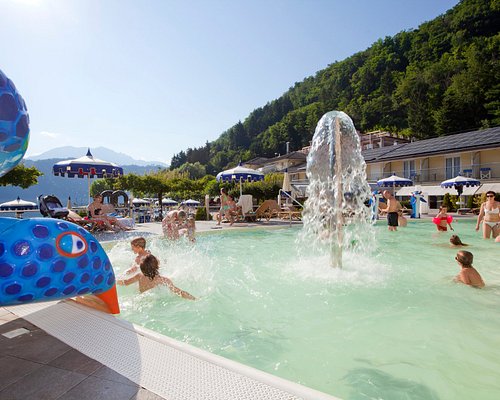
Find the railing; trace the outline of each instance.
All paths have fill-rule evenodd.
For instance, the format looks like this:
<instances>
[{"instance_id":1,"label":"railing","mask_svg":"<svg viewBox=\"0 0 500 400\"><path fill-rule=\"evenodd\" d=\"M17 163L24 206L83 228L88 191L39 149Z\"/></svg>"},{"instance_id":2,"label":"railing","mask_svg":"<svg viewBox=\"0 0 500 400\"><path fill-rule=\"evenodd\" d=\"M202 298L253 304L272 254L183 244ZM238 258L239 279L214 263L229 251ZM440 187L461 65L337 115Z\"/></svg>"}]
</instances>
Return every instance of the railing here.
<instances>
[{"instance_id":1,"label":"railing","mask_svg":"<svg viewBox=\"0 0 500 400\"><path fill-rule=\"evenodd\" d=\"M292 200L292 202L296 203L297 204L301 207L303 208L303 204L302 204L294 198L291 195L291 194L286 191L285 191L282 189L279 190L279 195L277 196L281 196L282 194L286 197Z\"/></svg>"},{"instance_id":2,"label":"railing","mask_svg":"<svg viewBox=\"0 0 500 400\"><path fill-rule=\"evenodd\" d=\"M390 172L376 173L370 173L367 177L367 181L376 181L390 176L394 174L401 177L411 179L416 183L432 183L444 181L444 180L453 178L458 175L469 177L481 180L496 179L500 179L500 162L494 162L492 163L484 163L477 165L463 165L458 169L451 169L451 174L447 172L445 168L436 168L422 169L409 172L402 170L391 170Z\"/></svg>"},{"instance_id":3,"label":"railing","mask_svg":"<svg viewBox=\"0 0 500 400\"><path fill-rule=\"evenodd\" d=\"M301 203L291 196L291 194L286 191L285 191L282 189L279 190L278 198L281 198L282 195L286 195L284 196L293 201L291 202L298 204L303 210L304 206ZM289 219L290 227L292 224L292 220L293 212L291 209L289 212Z\"/></svg>"}]
</instances>

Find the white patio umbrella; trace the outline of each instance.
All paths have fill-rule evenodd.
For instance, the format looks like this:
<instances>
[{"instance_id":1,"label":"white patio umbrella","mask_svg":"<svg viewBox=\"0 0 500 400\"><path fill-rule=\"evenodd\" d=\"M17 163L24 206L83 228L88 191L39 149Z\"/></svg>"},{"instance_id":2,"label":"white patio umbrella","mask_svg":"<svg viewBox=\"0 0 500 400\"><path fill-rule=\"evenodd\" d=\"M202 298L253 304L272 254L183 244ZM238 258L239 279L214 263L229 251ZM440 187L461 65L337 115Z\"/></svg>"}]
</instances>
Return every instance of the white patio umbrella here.
<instances>
[{"instance_id":1,"label":"white patio umbrella","mask_svg":"<svg viewBox=\"0 0 500 400\"><path fill-rule=\"evenodd\" d=\"M150 205L150 202L147 200L139 198L134 198L132 201L133 206L136 207L145 206Z\"/></svg>"},{"instance_id":2,"label":"white patio umbrella","mask_svg":"<svg viewBox=\"0 0 500 400\"><path fill-rule=\"evenodd\" d=\"M167 206L175 206L179 203L174 200L169 198L163 198L162 201L162 205Z\"/></svg>"},{"instance_id":3,"label":"white patio umbrella","mask_svg":"<svg viewBox=\"0 0 500 400\"><path fill-rule=\"evenodd\" d=\"M264 180L264 174L258 171L248 168L243 167L240 162L237 167L227 170L220 172L216 177L217 182L233 182L238 181L240 185L240 197L242 194L242 182L244 181L248 182Z\"/></svg>"},{"instance_id":4,"label":"white patio umbrella","mask_svg":"<svg viewBox=\"0 0 500 400\"><path fill-rule=\"evenodd\" d=\"M394 193L394 187L412 186L414 182L410 179L397 176L394 173L392 176L378 180L376 184L380 187L391 188L393 189L393 195Z\"/></svg>"},{"instance_id":5,"label":"white patio umbrella","mask_svg":"<svg viewBox=\"0 0 500 400\"><path fill-rule=\"evenodd\" d=\"M201 203L198 201L191 199L181 202L182 205L185 205L189 207L196 207L200 205Z\"/></svg>"},{"instance_id":6,"label":"white patio umbrella","mask_svg":"<svg viewBox=\"0 0 500 400\"><path fill-rule=\"evenodd\" d=\"M16 197L18 199L7 202L0 204L0 210L7 211L21 211L38 209L38 205L36 203L20 199L20 197Z\"/></svg>"},{"instance_id":7,"label":"white patio umbrella","mask_svg":"<svg viewBox=\"0 0 500 400\"><path fill-rule=\"evenodd\" d=\"M283 179L282 190L287 192L291 192L292 188L291 186L290 177L288 171L288 167L286 170L285 168Z\"/></svg>"},{"instance_id":8,"label":"white patio umbrella","mask_svg":"<svg viewBox=\"0 0 500 400\"><path fill-rule=\"evenodd\" d=\"M457 192L457 193L460 198L460 204L465 204L462 200L463 188L466 187L473 187L480 186L481 182L477 179L465 177L458 175L457 177L443 181L440 185L444 188L454 188Z\"/></svg>"}]
</instances>

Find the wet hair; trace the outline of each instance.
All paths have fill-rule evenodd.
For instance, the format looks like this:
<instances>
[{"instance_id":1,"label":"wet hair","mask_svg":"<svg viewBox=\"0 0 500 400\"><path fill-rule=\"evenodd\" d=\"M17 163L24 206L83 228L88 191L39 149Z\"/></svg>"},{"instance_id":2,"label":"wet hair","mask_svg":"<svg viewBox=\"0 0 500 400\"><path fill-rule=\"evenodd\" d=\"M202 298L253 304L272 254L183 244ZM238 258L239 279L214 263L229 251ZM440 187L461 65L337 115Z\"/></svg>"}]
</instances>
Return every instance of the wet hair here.
<instances>
[{"instance_id":1,"label":"wet hair","mask_svg":"<svg viewBox=\"0 0 500 400\"><path fill-rule=\"evenodd\" d=\"M496 197L496 193L493 191L487 191L485 195L488 196L486 195L491 194L495 197L494 198Z\"/></svg>"},{"instance_id":2,"label":"wet hair","mask_svg":"<svg viewBox=\"0 0 500 400\"><path fill-rule=\"evenodd\" d=\"M140 268L143 274L147 277L152 280L157 276L159 275L159 263L158 259L154 256L150 254L149 253L142 261L140 265Z\"/></svg>"},{"instance_id":3,"label":"wet hair","mask_svg":"<svg viewBox=\"0 0 500 400\"><path fill-rule=\"evenodd\" d=\"M439 209L440 212L444 210L443 209L449 210L447 209L449 208L445 206L441 206Z\"/></svg>"},{"instance_id":4,"label":"wet hair","mask_svg":"<svg viewBox=\"0 0 500 400\"><path fill-rule=\"evenodd\" d=\"M473 255L471 252L465 251L462 250L457 253L456 260L460 263L465 267L472 267L473 259Z\"/></svg>"},{"instance_id":5,"label":"wet hair","mask_svg":"<svg viewBox=\"0 0 500 400\"><path fill-rule=\"evenodd\" d=\"M458 235L452 235L450 238L450 243L457 246L459 245L466 246L461 240Z\"/></svg>"},{"instance_id":6,"label":"wet hair","mask_svg":"<svg viewBox=\"0 0 500 400\"><path fill-rule=\"evenodd\" d=\"M146 245L146 239L142 237L138 237L140 238L136 238L131 241L131 245L145 249Z\"/></svg>"},{"instance_id":7,"label":"wet hair","mask_svg":"<svg viewBox=\"0 0 500 400\"><path fill-rule=\"evenodd\" d=\"M187 217L187 215L185 211L181 210L177 213L177 217L180 218L182 218L183 219Z\"/></svg>"}]
</instances>

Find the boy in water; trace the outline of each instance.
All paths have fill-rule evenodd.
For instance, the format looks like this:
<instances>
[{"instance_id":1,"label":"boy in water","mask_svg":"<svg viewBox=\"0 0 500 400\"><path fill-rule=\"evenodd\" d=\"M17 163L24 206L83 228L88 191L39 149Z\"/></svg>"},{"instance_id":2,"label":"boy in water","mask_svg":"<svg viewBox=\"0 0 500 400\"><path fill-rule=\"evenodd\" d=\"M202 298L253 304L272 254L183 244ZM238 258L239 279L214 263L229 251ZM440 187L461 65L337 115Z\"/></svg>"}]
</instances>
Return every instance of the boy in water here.
<instances>
[{"instance_id":1,"label":"boy in water","mask_svg":"<svg viewBox=\"0 0 500 400\"><path fill-rule=\"evenodd\" d=\"M177 295L186 299L195 300L195 297L187 292L182 290L175 286L171 280L159 274L159 260L154 256L148 253L142 260L140 264L140 269L142 273L139 272L130 278L117 280L117 284L126 286L135 282L139 282L139 291L142 293L159 285L164 285Z\"/></svg>"},{"instance_id":2,"label":"boy in water","mask_svg":"<svg viewBox=\"0 0 500 400\"><path fill-rule=\"evenodd\" d=\"M467 251L462 251L458 252L455 258L461 268L460 272L454 279L455 282L460 282L473 287L480 288L484 288L485 284L481 276L476 269L472 266L473 258L473 254Z\"/></svg>"},{"instance_id":3,"label":"boy in water","mask_svg":"<svg viewBox=\"0 0 500 400\"><path fill-rule=\"evenodd\" d=\"M125 271L125 274L129 274L133 272L139 272L139 266L143 260L146 256L151 254L150 251L145 249L146 245L146 239L142 237L131 240L131 249L137 256L132 267Z\"/></svg>"}]
</instances>

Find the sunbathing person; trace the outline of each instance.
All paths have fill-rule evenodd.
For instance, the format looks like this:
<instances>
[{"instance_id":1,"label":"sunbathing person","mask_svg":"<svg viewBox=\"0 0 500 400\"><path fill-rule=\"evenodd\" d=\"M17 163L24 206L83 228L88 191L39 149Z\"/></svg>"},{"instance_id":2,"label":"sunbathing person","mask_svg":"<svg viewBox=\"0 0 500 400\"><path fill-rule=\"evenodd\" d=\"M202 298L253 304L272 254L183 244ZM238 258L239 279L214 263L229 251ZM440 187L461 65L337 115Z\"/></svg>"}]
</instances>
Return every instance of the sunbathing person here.
<instances>
[{"instance_id":1,"label":"sunbathing person","mask_svg":"<svg viewBox=\"0 0 500 400\"><path fill-rule=\"evenodd\" d=\"M484 288L485 284L481 276L476 269L472 266L473 258L473 254L467 251L459 251L455 258L461 268L460 272L454 279L455 282L463 283L470 286L478 288Z\"/></svg>"},{"instance_id":2,"label":"sunbathing person","mask_svg":"<svg viewBox=\"0 0 500 400\"><path fill-rule=\"evenodd\" d=\"M195 300L195 297L187 292L182 290L175 286L171 280L159 274L159 260L154 256L149 253L142 261L140 265L141 273L139 272L130 278L117 280L117 284L126 286L136 282L139 282L139 291L142 293L155 287L161 285L165 285L175 294L186 299Z\"/></svg>"},{"instance_id":3,"label":"sunbathing person","mask_svg":"<svg viewBox=\"0 0 500 400\"><path fill-rule=\"evenodd\" d=\"M103 199L101 195L97 195L93 197L93 202L89 204L88 209L91 219L101 221L107 229L112 230L116 232L121 231L126 231L131 229L124 225L116 218L106 214L110 210L109 205L104 205L102 202Z\"/></svg>"}]
</instances>

